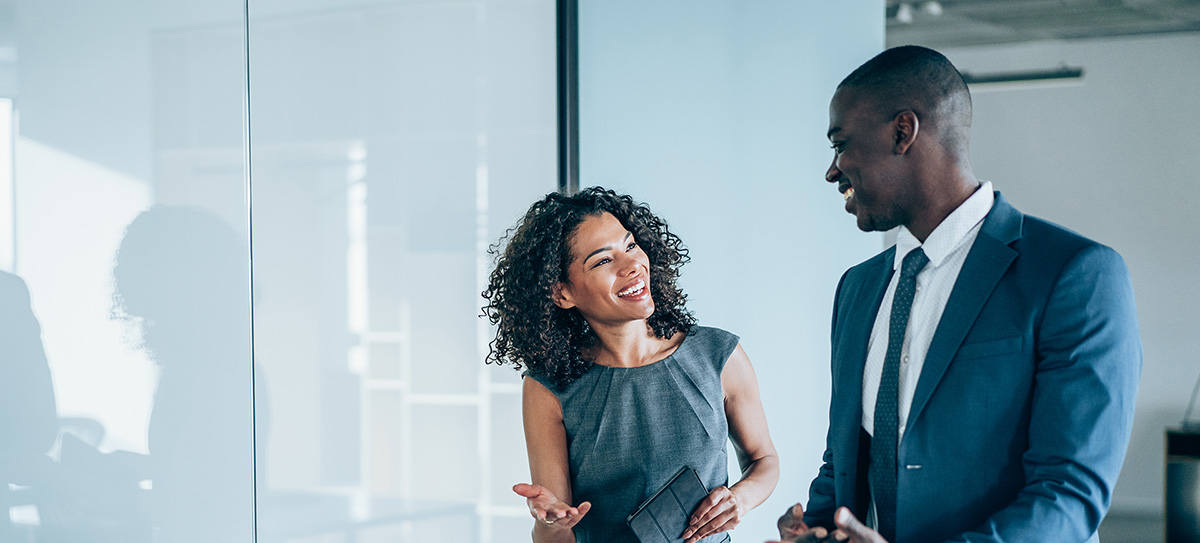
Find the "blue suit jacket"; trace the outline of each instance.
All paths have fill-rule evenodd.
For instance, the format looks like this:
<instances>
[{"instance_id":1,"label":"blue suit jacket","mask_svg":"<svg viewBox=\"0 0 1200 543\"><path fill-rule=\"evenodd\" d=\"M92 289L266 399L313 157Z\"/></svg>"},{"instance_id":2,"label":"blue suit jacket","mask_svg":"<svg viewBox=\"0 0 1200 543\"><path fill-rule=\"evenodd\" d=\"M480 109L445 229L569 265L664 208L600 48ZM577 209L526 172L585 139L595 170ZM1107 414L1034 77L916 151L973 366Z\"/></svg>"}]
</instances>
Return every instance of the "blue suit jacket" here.
<instances>
[{"instance_id":1,"label":"blue suit jacket","mask_svg":"<svg viewBox=\"0 0 1200 543\"><path fill-rule=\"evenodd\" d=\"M1142 357L1131 284L1125 263L1115 251L1048 222L1019 213L996 192L996 200L968 254L932 340L915 393L899 451L897 543L960 542L1097 542L1096 532L1109 504L1129 439ZM823 466L811 487L806 519L812 525L830 526L835 508L845 506L864 519L868 500L860 456L863 370L872 326L893 269L894 247L845 272L837 289L832 326L832 393L829 430Z\"/></svg>"}]
</instances>

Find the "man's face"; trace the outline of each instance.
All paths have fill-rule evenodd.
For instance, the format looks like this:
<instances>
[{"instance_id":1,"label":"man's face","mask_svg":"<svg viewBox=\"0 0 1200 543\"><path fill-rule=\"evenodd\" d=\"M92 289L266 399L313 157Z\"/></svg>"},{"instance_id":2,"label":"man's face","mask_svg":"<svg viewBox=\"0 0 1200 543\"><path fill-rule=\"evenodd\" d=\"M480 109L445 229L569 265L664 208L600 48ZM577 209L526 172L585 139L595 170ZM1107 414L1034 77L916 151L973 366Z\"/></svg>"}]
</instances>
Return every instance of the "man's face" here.
<instances>
[{"instance_id":1,"label":"man's face","mask_svg":"<svg viewBox=\"0 0 1200 543\"><path fill-rule=\"evenodd\" d=\"M830 106L830 125L828 135L835 153L833 160L825 176L827 182L834 183L845 198L845 210L856 217L858 227L864 231L885 231L908 222L905 204L910 196L905 180L899 174L899 156L895 152L895 126L891 119L882 118L881 113L873 107L866 92L845 86L835 93Z\"/></svg>"}]
</instances>

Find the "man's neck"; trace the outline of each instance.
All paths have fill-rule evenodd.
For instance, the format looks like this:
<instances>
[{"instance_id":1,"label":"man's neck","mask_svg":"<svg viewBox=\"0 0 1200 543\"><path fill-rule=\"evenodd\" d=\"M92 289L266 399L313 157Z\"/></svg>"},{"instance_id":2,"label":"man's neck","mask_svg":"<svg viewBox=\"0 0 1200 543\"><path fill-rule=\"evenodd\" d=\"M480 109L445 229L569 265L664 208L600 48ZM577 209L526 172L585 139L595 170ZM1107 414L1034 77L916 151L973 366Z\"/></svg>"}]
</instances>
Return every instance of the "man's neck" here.
<instances>
[{"instance_id":1,"label":"man's neck","mask_svg":"<svg viewBox=\"0 0 1200 543\"><path fill-rule=\"evenodd\" d=\"M903 225L923 244L930 234L952 213L957 209L979 189L982 183L972 175L968 178L960 178L949 184L935 189L933 195L926 199L928 205L915 214L908 224Z\"/></svg>"}]
</instances>

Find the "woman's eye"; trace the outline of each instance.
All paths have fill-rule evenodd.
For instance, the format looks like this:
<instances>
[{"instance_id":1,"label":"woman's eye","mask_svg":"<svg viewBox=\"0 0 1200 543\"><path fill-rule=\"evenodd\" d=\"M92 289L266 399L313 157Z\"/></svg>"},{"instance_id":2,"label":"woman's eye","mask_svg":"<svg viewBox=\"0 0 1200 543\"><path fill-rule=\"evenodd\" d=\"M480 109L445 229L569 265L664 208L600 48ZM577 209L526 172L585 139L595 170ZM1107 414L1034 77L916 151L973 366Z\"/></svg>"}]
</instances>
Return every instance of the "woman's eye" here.
<instances>
[{"instance_id":1,"label":"woman's eye","mask_svg":"<svg viewBox=\"0 0 1200 543\"><path fill-rule=\"evenodd\" d=\"M595 268L608 263L610 262L610 258L601 258L594 264L593 268Z\"/></svg>"},{"instance_id":2,"label":"woman's eye","mask_svg":"<svg viewBox=\"0 0 1200 543\"><path fill-rule=\"evenodd\" d=\"M627 250L628 251L635 249L637 247L637 243L636 242L632 242L628 245Z\"/></svg>"}]
</instances>

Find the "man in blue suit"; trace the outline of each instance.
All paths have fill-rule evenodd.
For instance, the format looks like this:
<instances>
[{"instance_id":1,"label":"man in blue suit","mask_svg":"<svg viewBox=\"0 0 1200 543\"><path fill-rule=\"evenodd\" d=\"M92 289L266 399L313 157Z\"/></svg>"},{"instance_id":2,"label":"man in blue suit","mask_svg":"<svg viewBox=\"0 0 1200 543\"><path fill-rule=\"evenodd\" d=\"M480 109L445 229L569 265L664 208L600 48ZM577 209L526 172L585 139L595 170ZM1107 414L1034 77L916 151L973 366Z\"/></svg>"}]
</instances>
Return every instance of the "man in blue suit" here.
<instances>
[{"instance_id":1,"label":"man in blue suit","mask_svg":"<svg viewBox=\"0 0 1200 543\"><path fill-rule=\"evenodd\" d=\"M1142 356L1131 283L1126 266L1115 251L1056 225L1021 213L974 175L968 160L971 116L970 94L960 74L943 55L923 47L907 46L886 50L851 73L839 86L831 102L829 136L836 154L825 180L836 184L862 231L881 231L899 227L897 245L846 272L836 290L832 326L832 400L824 463L811 486L807 511L796 505L778 521L782 539L789 541L849 540L856 542L1092 542L1107 510L1129 439Z\"/></svg>"}]
</instances>

